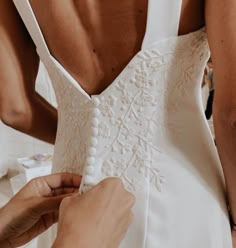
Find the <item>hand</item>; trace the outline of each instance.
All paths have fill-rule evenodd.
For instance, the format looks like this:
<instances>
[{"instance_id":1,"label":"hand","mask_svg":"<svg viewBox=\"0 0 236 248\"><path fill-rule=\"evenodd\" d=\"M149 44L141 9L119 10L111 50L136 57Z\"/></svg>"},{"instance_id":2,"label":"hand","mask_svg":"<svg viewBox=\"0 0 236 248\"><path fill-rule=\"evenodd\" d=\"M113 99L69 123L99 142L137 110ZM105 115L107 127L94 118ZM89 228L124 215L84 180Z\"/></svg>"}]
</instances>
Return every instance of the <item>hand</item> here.
<instances>
[{"instance_id":1,"label":"hand","mask_svg":"<svg viewBox=\"0 0 236 248\"><path fill-rule=\"evenodd\" d=\"M109 248L114 247L118 247L125 234L132 219L131 209L134 204L134 196L125 190L122 183L119 179L111 178L103 181L93 188L81 195L69 197L63 200L60 209L58 228L58 235L53 247L55 248L64 247L70 248L79 247L89 248L98 247Z\"/></svg>"},{"instance_id":2,"label":"hand","mask_svg":"<svg viewBox=\"0 0 236 248\"><path fill-rule=\"evenodd\" d=\"M61 201L66 197L76 191L77 193L82 178L79 176L67 173L61 173L37 178L31 181L16 194L0 211L0 248L9 247L17 247L25 244L43 232L55 223L58 219L58 214Z\"/></svg>"}]
</instances>

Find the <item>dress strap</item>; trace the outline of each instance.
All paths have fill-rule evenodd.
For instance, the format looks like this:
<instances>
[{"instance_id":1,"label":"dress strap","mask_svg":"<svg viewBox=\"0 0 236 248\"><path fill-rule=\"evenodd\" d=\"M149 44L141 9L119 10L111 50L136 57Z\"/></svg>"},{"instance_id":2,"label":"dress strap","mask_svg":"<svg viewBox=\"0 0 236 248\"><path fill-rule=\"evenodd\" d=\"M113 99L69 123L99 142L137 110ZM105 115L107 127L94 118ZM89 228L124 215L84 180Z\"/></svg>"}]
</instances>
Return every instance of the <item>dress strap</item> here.
<instances>
[{"instance_id":1,"label":"dress strap","mask_svg":"<svg viewBox=\"0 0 236 248\"><path fill-rule=\"evenodd\" d=\"M178 34L182 4L182 0L148 0L148 11L146 28L146 32L143 43L142 48L143 49L147 48L153 44L157 42L174 36L178 36Z\"/></svg>"},{"instance_id":2,"label":"dress strap","mask_svg":"<svg viewBox=\"0 0 236 248\"><path fill-rule=\"evenodd\" d=\"M50 53L43 35L38 23L36 17L30 4L29 0L13 0L14 3L22 19L36 46L38 54L39 54L41 59L43 63L49 63L50 61Z\"/></svg>"}]
</instances>

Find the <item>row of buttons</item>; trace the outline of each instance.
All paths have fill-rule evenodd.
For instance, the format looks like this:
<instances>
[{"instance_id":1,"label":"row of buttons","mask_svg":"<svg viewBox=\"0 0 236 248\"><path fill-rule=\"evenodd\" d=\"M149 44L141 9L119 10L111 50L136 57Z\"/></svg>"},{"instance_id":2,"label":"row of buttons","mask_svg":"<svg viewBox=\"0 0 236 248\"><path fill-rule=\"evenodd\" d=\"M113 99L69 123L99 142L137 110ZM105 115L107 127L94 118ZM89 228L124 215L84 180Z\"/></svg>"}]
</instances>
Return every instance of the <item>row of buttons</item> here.
<instances>
[{"instance_id":1,"label":"row of buttons","mask_svg":"<svg viewBox=\"0 0 236 248\"><path fill-rule=\"evenodd\" d=\"M92 185L96 184L95 175L96 170L95 165L95 158L97 151L97 147L96 149L98 142L97 138L98 134L98 129L99 121L98 116L100 115L100 111L98 107L100 103L99 99L98 98L94 98L92 99L94 108L93 109L91 115L92 113L91 124L91 134L90 147L88 150L88 154L87 161L85 167L84 183L87 185Z\"/></svg>"}]
</instances>

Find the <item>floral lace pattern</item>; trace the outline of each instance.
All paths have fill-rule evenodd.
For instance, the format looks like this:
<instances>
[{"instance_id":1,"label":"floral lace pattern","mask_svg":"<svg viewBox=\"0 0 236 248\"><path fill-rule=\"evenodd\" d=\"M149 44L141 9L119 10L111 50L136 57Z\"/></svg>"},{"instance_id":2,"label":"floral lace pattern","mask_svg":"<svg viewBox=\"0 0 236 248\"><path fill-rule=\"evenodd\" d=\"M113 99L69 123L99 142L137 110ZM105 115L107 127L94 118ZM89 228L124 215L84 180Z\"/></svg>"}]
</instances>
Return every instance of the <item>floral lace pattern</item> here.
<instances>
[{"instance_id":1,"label":"floral lace pattern","mask_svg":"<svg viewBox=\"0 0 236 248\"><path fill-rule=\"evenodd\" d=\"M200 81L201 73L209 56L208 46L205 34L202 30L184 37L171 38L165 42L160 42L148 49L137 54L107 90L100 95L96 96L100 103L98 107L101 113L98 119L97 152L96 159L100 168L99 180L112 176L118 177L122 179L127 189L131 191L140 191L144 180L160 191L166 179L161 166L161 158L167 155L161 141L167 137L170 130L178 140L183 132L178 116L184 109L185 104L191 96L191 92L197 91L196 81ZM94 109L93 101L82 94L72 85L64 75L60 74L54 81L59 107L59 124L55 155L55 161L56 171L67 171L75 173L83 173L88 152L91 129L91 113Z\"/></svg>"}]
</instances>

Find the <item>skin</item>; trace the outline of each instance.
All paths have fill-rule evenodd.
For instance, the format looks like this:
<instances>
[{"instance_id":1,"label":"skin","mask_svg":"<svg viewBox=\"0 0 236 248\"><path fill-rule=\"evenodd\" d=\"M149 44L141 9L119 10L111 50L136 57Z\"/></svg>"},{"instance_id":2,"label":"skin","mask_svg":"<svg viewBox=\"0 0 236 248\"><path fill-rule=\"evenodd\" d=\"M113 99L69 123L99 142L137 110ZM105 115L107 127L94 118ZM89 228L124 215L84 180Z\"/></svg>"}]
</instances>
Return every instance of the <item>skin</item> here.
<instances>
[{"instance_id":1,"label":"skin","mask_svg":"<svg viewBox=\"0 0 236 248\"><path fill-rule=\"evenodd\" d=\"M94 94L102 92L116 77L129 61L140 49L145 30L147 10L147 0L116 1L88 1L54 1L40 1L32 0L31 3L39 21L49 48L51 52L82 86L88 94ZM50 143L55 143L57 124L57 111L35 92L35 81L38 69L39 59L35 51L35 47L22 22L12 2L8 0L1 0L0 5L0 41L0 119L7 125L15 129ZM197 0L185 1L183 6L180 29L180 35L196 30L204 25L203 4Z\"/></svg>"},{"instance_id":2,"label":"skin","mask_svg":"<svg viewBox=\"0 0 236 248\"><path fill-rule=\"evenodd\" d=\"M10 126L17 130L50 143L54 143L55 139L55 135L57 128L57 111L41 97L35 91L35 81L38 71L39 59L36 53L35 47L14 7L12 1L4 0L0 2L0 62L0 118L5 124Z\"/></svg>"},{"instance_id":3,"label":"skin","mask_svg":"<svg viewBox=\"0 0 236 248\"><path fill-rule=\"evenodd\" d=\"M103 91L118 75L128 62L140 49L145 30L147 7L147 0L138 0L122 1L118 0L88 1L71 0L67 1L57 1L53 0L45 1L30 0L49 48L54 57L70 72L88 94L97 94ZM215 96L213 112L217 146L222 164L226 181L229 203L235 224L236 222L236 155L235 151L236 143L236 100L235 96L236 90L235 78L236 56L236 34L235 30L236 16L236 0L183 0L182 10L179 31L179 36L196 30L205 25L206 26L215 74ZM39 105L35 104L37 97L29 97L33 94L26 94L28 88L33 92L38 59L31 41L25 32L22 24L14 11L7 13L7 8L2 8L3 5L12 5L9 0L1 0L0 15L6 20L0 31L1 39L1 51L9 51L4 53L0 52L0 111L2 120L17 129L45 140L55 140L56 128L48 128L56 126L56 118L51 118L50 112L47 108L42 109L40 121L45 120L48 125L41 127L42 132L35 128L37 115L35 114ZM16 34L18 42L13 42L13 35L7 35L8 39L2 39L3 32ZM11 23L16 18L17 25L8 25L5 23ZM19 50L24 52L24 56L17 56ZM27 74L28 81L24 78L29 70L33 72ZM22 112L27 118L20 118ZM15 89L19 94L16 98Z\"/></svg>"},{"instance_id":4,"label":"skin","mask_svg":"<svg viewBox=\"0 0 236 248\"><path fill-rule=\"evenodd\" d=\"M107 0L101 1L59 1L61 2L51 0L44 3L37 0L30 0L36 15L51 53L53 54L80 84L85 91L90 95L100 93L109 86L136 53L140 50L146 27L147 11L147 0L135 0L123 1L115 0L111 1ZM182 35L198 29L204 25L203 4L198 4L199 0L191 0L191 6L189 1L184 1L179 34ZM73 56L77 54L80 56Z\"/></svg>"},{"instance_id":5,"label":"skin","mask_svg":"<svg viewBox=\"0 0 236 248\"><path fill-rule=\"evenodd\" d=\"M81 181L81 177L76 175L65 173L61 173L44 177L40 177L32 180L17 193L4 207L0 209L0 217L1 221L0 230L0 247L17 247L25 244L57 222L59 208L61 203L64 198L70 196L72 193L77 191Z\"/></svg>"},{"instance_id":6,"label":"skin","mask_svg":"<svg viewBox=\"0 0 236 248\"><path fill-rule=\"evenodd\" d=\"M133 217L131 210L135 201L133 195L125 190L121 181L115 177L110 179L107 179L96 186L79 197L76 196L65 199L61 205L60 210L58 233L58 236L53 247L54 248L61 248L68 247L67 243L72 245L69 247L79 247L88 248L92 247L117 248L124 237Z\"/></svg>"},{"instance_id":7,"label":"skin","mask_svg":"<svg viewBox=\"0 0 236 248\"><path fill-rule=\"evenodd\" d=\"M58 233L53 248L68 247L66 248L85 247L117 247L124 236L132 219L131 209L135 201L133 195L125 190L121 181L116 178L110 178L103 181L82 195L77 194L81 181L81 177L77 175L66 173L61 173L34 179L21 189L0 211L0 247L5 248L22 246L46 230L55 223L58 222ZM112 214L113 218L109 218Z\"/></svg>"}]
</instances>

